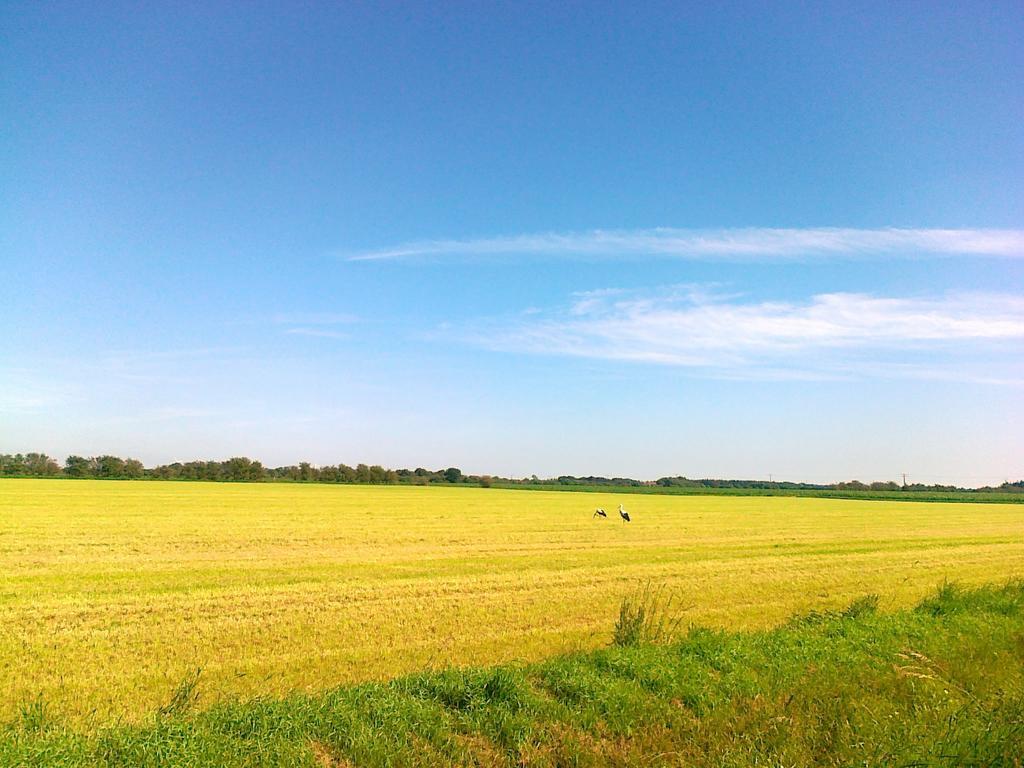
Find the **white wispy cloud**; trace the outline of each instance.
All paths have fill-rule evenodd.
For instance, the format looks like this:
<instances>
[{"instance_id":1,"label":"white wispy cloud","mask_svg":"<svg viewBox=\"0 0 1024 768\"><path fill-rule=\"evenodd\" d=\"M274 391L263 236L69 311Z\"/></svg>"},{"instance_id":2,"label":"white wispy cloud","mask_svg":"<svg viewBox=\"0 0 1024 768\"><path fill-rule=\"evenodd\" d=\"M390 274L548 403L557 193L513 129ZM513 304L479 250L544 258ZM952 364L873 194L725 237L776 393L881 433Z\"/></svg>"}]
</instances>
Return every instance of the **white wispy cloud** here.
<instances>
[{"instance_id":1,"label":"white wispy cloud","mask_svg":"<svg viewBox=\"0 0 1024 768\"><path fill-rule=\"evenodd\" d=\"M495 323L464 335L470 342L496 350L661 364L713 370L724 377L820 378L887 375L926 378L962 378L965 359L987 364L1024 342L1024 298L1005 294L960 293L934 297L882 297L859 293L818 294L803 302L750 302L734 295L717 295L699 287L682 286L647 294L603 291L576 295L570 305L554 312ZM1007 378L987 369L970 372L971 380L1003 381Z\"/></svg>"},{"instance_id":2,"label":"white wispy cloud","mask_svg":"<svg viewBox=\"0 0 1024 768\"><path fill-rule=\"evenodd\" d=\"M1024 229L921 229L899 228L871 229L833 228L749 228L696 230L665 228L631 230L599 230L571 233L544 233L472 239L427 240L345 255L349 261L391 260L430 257L466 257L477 258L517 256L614 259L621 258L656 257L701 260L777 260L823 258L954 256L958 255L1004 258L1024 258Z\"/></svg>"},{"instance_id":3,"label":"white wispy cloud","mask_svg":"<svg viewBox=\"0 0 1024 768\"><path fill-rule=\"evenodd\" d=\"M350 339L352 334L337 329L338 326L348 326L361 322L360 318L354 314L337 312L280 312L270 317L273 323L280 326L288 326L281 331L286 335L333 339Z\"/></svg>"}]
</instances>

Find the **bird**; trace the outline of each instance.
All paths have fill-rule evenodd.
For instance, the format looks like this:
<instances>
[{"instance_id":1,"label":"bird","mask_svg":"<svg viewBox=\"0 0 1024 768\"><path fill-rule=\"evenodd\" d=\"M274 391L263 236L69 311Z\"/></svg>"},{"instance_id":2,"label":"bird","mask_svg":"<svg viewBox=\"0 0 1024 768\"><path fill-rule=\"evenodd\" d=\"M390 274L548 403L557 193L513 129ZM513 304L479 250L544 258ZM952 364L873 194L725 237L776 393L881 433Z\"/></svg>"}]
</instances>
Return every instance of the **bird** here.
<instances>
[{"instance_id":1,"label":"bird","mask_svg":"<svg viewBox=\"0 0 1024 768\"><path fill-rule=\"evenodd\" d=\"M597 508L594 513L593 517L598 517L607 518L607 513L601 508Z\"/></svg>"},{"instance_id":2,"label":"bird","mask_svg":"<svg viewBox=\"0 0 1024 768\"><path fill-rule=\"evenodd\" d=\"M631 521L628 511L624 510L622 503L619 506L619 513L624 523L629 522Z\"/></svg>"}]
</instances>

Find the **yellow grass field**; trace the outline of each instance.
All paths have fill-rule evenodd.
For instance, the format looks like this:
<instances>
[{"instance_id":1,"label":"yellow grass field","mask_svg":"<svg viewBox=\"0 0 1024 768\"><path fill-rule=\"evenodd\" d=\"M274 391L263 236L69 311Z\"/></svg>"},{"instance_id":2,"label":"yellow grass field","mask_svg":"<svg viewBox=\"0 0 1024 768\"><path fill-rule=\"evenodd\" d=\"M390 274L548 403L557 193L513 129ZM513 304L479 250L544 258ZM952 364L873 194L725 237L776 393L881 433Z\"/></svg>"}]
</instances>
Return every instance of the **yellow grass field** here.
<instances>
[{"instance_id":1,"label":"yellow grass field","mask_svg":"<svg viewBox=\"0 0 1024 768\"><path fill-rule=\"evenodd\" d=\"M694 622L751 629L779 622L797 610L840 606L867 592L879 593L883 609L911 603L945 579L971 583L1024 576L1024 505L857 501L804 498L630 495L426 487L26 480L0 481L0 717L40 695L54 712L82 726L137 720L167 701L175 685L191 671L201 667L201 703L325 687L449 664L486 664L538 657L607 643L620 598L646 579L675 587ZM635 522L623 525L614 511L622 501ZM609 509L609 520L591 519L596 504Z\"/></svg>"}]
</instances>

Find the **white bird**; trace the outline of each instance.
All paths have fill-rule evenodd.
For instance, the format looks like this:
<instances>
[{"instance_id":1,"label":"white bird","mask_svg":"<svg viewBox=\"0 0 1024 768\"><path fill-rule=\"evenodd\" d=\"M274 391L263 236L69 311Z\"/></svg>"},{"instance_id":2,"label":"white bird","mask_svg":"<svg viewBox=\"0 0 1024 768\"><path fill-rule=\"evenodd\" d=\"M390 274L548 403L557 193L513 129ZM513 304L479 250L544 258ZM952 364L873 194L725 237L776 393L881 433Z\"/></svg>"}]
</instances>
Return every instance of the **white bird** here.
<instances>
[{"instance_id":1,"label":"white bird","mask_svg":"<svg viewBox=\"0 0 1024 768\"><path fill-rule=\"evenodd\" d=\"M630 517L628 512L624 509L622 503L619 506L619 513L624 523L626 522L630 522Z\"/></svg>"},{"instance_id":2,"label":"white bird","mask_svg":"<svg viewBox=\"0 0 1024 768\"><path fill-rule=\"evenodd\" d=\"M597 508L594 513L593 517L598 517L607 518L607 513L601 508Z\"/></svg>"}]
</instances>

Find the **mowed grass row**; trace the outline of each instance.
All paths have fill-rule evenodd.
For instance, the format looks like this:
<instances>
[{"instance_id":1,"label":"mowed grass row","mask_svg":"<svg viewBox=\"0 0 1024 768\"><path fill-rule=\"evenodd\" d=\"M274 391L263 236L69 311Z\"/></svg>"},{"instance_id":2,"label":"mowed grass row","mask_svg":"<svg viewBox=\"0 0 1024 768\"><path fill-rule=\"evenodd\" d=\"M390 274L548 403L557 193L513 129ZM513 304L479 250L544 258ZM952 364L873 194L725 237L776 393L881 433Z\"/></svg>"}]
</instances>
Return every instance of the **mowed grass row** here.
<instances>
[{"instance_id":1,"label":"mowed grass row","mask_svg":"<svg viewBox=\"0 0 1024 768\"><path fill-rule=\"evenodd\" d=\"M774 630L740 634L693 627L670 643L654 645L643 642L646 633L625 633L635 641L627 646L564 656L533 665L441 671L310 695L223 704L201 711L202 678L192 678L144 723L79 735L52 719L44 704L30 704L0 730L0 766L91 768L282 766L386 768L392 766L681 766L719 768L726 766L1022 766L1024 757L1024 582L963 591L948 585L912 610L878 615L872 597L859 598L844 610L800 616Z\"/></svg>"},{"instance_id":2,"label":"mowed grass row","mask_svg":"<svg viewBox=\"0 0 1024 768\"><path fill-rule=\"evenodd\" d=\"M884 611L912 604L945 578L969 584L1024 575L1024 510L1021 506L857 501L803 498L609 495L461 488L4 480L0 482L0 673L6 693L0 702L0 716L12 717L27 703L44 700L51 715L82 729L148 717L192 670L203 668L203 703L314 691L431 668L531 660L605 645L622 595L647 580L676 590L691 622L713 627L754 630L778 624L794 612L840 606L865 593L879 593ZM621 501L635 518L628 526L613 518ZM591 519L596 504L612 510L611 520Z\"/></svg>"}]
</instances>

